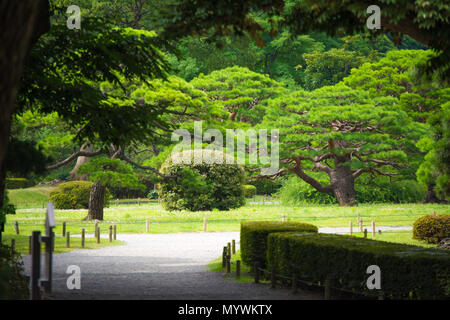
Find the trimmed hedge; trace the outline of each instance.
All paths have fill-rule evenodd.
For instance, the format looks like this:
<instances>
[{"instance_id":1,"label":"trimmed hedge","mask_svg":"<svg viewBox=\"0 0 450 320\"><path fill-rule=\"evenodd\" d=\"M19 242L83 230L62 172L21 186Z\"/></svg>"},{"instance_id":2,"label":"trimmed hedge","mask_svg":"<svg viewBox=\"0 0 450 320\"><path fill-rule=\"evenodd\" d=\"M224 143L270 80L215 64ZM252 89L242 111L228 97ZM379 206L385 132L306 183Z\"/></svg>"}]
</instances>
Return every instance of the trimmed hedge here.
<instances>
[{"instance_id":1,"label":"trimmed hedge","mask_svg":"<svg viewBox=\"0 0 450 320\"><path fill-rule=\"evenodd\" d=\"M429 215L418 218L414 223L413 228L413 238L420 240L425 240L430 243L438 243L442 240L446 238L450 237L450 215L442 214L443 215L434 214Z\"/></svg>"},{"instance_id":2,"label":"trimmed hedge","mask_svg":"<svg viewBox=\"0 0 450 320\"><path fill-rule=\"evenodd\" d=\"M90 190L93 182L85 181L71 181L59 185L57 190L52 191L50 194L50 199L53 203L56 209L87 209L89 205ZM111 196L107 188L105 195L105 204L107 204Z\"/></svg>"},{"instance_id":3,"label":"trimmed hedge","mask_svg":"<svg viewBox=\"0 0 450 320\"><path fill-rule=\"evenodd\" d=\"M31 187L35 184L33 182L25 178L6 178L5 181L5 185L6 189L11 189L9 190L15 189L19 189Z\"/></svg>"},{"instance_id":4,"label":"trimmed hedge","mask_svg":"<svg viewBox=\"0 0 450 320\"><path fill-rule=\"evenodd\" d=\"M253 267L255 263L258 263L260 267L264 267L266 264L266 259L267 239L270 233L281 232L312 232L317 233L318 231L317 227L313 225L304 223L294 222L257 221L250 222L241 222L240 243L241 257L243 262L249 266Z\"/></svg>"},{"instance_id":5,"label":"trimmed hedge","mask_svg":"<svg viewBox=\"0 0 450 320\"><path fill-rule=\"evenodd\" d=\"M388 298L399 299L450 299L450 252L436 249L429 249L415 246L385 242L339 235L302 233L273 233L268 238L267 257L269 268L275 267L276 273L287 276L297 274L298 278L323 283L327 277L331 277L333 286L355 291L361 293L375 293L367 288L366 282L370 274L365 273L369 265L379 265L381 272L381 289Z\"/></svg>"},{"instance_id":6,"label":"trimmed hedge","mask_svg":"<svg viewBox=\"0 0 450 320\"><path fill-rule=\"evenodd\" d=\"M257 188L255 186L251 185L243 185L243 193L245 198L251 198L255 196L257 191Z\"/></svg>"}]
</instances>

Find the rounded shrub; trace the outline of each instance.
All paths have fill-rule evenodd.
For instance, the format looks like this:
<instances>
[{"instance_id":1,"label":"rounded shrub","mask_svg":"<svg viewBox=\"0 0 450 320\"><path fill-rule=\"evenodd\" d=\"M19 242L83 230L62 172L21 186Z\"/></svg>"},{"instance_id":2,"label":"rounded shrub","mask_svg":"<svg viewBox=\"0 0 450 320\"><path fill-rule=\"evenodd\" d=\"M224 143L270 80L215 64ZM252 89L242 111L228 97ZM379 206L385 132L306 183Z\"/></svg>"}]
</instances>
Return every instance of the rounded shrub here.
<instances>
[{"instance_id":1,"label":"rounded shrub","mask_svg":"<svg viewBox=\"0 0 450 320\"><path fill-rule=\"evenodd\" d=\"M71 181L59 185L58 188L50 193L50 199L53 203L56 209L87 209L89 205L90 190L93 182L85 181ZM111 194L107 191L105 195L105 204L109 199Z\"/></svg>"},{"instance_id":2,"label":"rounded shrub","mask_svg":"<svg viewBox=\"0 0 450 320\"><path fill-rule=\"evenodd\" d=\"M420 240L425 240L430 243L437 243L443 239L450 237L450 215L444 214L438 215L440 214L433 214L424 216L419 218L414 222L413 229L413 238Z\"/></svg>"},{"instance_id":3,"label":"rounded shrub","mask_svg":"<svg viewBox=\"0 0 450 320\"><path fill-rule=\"evenodd\" d=\"M161 172L174 177L163 181L159 186L159 194L163 207L168 210L185 210L196 211L217 209L222 210L226 210L242 206L245 202L242 185L245 179L245 173L241 166L234 164L229 164L232 159L222 152L210 150L203 150L199 149L194 151L188 150L173 154L167 158L161 167ZM218 162L220 158L223 163L209 163L212 162ZM194 159L204 159L201 161L194 161ZM212 159L217 161L209 161L206 159Z\"/></svg>"},{"instance_id":4,"label":"rounded shrub","mask_svg":"<svg viewBox=\"0 0 450 320\"><path fill-rule=\"evenodd\" d=\"M253 267L255 263L258 263L260 267L264 267L266 264L266 257L267 241L269 234L279 232L302 232L317 233L318 229L316 226L309 224L297 222L286 222L264 221L254 221L250 222L241 222L240 243L241 257L243 262L249 266Z\"/></svg>"},{"instance_id":5,"label":"rounded shrub","mask_svg":"<svg viewBox=\"0 0 450 320\"><path fill-rule=\"evenodd\" d=\"M257 188L255 186L251 185L244 185L243 188L244 197L249 198L251 198L255 196L257 191Z\"/></svg>"}]
</instances>

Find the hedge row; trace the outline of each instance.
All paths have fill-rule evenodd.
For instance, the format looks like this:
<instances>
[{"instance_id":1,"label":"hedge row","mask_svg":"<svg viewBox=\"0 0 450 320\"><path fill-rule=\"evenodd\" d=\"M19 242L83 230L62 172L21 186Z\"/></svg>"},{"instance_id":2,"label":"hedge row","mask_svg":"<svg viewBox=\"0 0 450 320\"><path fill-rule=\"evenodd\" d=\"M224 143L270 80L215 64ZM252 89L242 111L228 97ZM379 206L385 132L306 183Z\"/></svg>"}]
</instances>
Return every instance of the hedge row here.
<instances>
[{"instance_id":1,"label":"hedge row","mask_svg":"<svg viewBox=\"0 0 450 320\"><path fill-rule=\"evenodd\" d=\"M263 221L254 221L250 222L241 222L240 242L241 256L243 262L248 265L253 267L255 263L258 263L260 267L264 267L266 264L266 259L267 239L270 233L279 232L317 232L318 230L316 226L308 224L295 222L285 222Z\"/></svg>"},{"instance_id":2,"label":"hedge row","mask_svg":"<svg viewBox=\"0 0 450 320\"><path fill-rule=\"evenodd\" d=\"M276 273L287 276L295 274L300 278L323 283L327 277L331 278L334 286L362 293L371 291L366 287L366 282L370 274L365 273L369 265L379 265L381 272L381 289L388 298L399 299L450 299L450 252L436 249L430 249L408 245L398 244L339 235L303 233L273 233L268 238L267 260L269 268L275 267Z\"/></svg>"},{"instance_id":3,"label":"hedge row","mask_svg":"<svg viewBox=\"0 0 450 320\"><path fill-rule=\"evenodd\" d=\"M31 187L35 184L33 182L25 178L6 178L5 183L5 184L6 189L10 189L10 190L14 189L18 189Z\"/></svg>"}]
</instances>

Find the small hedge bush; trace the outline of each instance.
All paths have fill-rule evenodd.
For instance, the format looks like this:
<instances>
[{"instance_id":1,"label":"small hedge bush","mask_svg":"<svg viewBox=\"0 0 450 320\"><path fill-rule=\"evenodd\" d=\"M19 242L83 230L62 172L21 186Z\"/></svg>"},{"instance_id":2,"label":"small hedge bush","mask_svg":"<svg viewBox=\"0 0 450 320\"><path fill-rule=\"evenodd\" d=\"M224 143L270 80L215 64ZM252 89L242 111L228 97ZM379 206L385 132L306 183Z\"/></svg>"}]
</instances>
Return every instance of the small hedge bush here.
<instances>
[{"instance_id":1,"label":"small hedge bush","mask_svg":"<svg viewBox=\"0 0 450 320\"><path fill-rule=\"evenodd\" d=\"M6 189L19 189L31 187L35 184L33 182L25 178L6 178L5 183Z\"/></svg>"},{"instance_id":2,"label":"small hedge bush","mask_svg":"<svg viewBox=\"0 0 450 320\"><path fill-rule=\"evenodd\" d=\"M257 188L255 186L251 185L244 185L243 188L244 197L249 198L251 198L255 196L257 191Z\"/></svg>"},{"instance_id":3,"label":"small hedge bush","mask_svg":"<svg viewBox=\"0 0 450 320\"><path fill-rule=\"evenodd\" d=\"M290 277L295 273L299 278L323 284L327 277L331 277L333 286L364 293L370 293L374 294L374 290L369 290L365 284L370 274L365 273L369 265L379 265L381 272L381 289L387 297L395 299L450 299L450 253L443 250L431 249L408 245L385 242L339 235L302 233L274 233L268 236L267 257L269 268L275 267L276 273Z\"/></svg>"},{"instance_id":4,"label":"small hedge bush","mask_svg":"<svg viewBox=\"0 0 450 320\"><path fill-rule=\"evenodd\" d=\"M90 189L92 185L92 182L86 181L71 181L59 185L57 190L52 191L50 194L50 199L53 203L56 209L88 209L89 203ZM105 195L105 203L107 203L110 197L109 191L107 191Z\"/></svg>"},{"instance_id":5,"label":"small hedge bush","mask_svg":"<svg viewBox=\"0 0 450 320\"><path fill-rule=\"evenodd\" d=\"M285 222L263 221L254 221L250 222L241 222L240 242L241 256L243 262L249 266L253 267L255 263L258 263L260 267L264 267L266 264L266 259L267 239L270 233L279 232L319 232L316 226L310 224L295 222Z\"/></svg>"},{"instance_id":6,"label":"small hedge bush","mask_svg":"<svg viewBox=\"0 0 450 320\"><path fill-rule=\"evenodd\" d=\"M444 238L450 237L450 215L446 215L444 214L440 215L436 214L432 214L418 218L414 223L413 228L413 238L420 240L425 240L430 243L436 243L440 242Z\"/></svg>"},{"instance_id":7,"label":"small hedge bush","mask_svg":"<svg viewBox=\"0 0 450 320\"><path fill-rule=\"evenodd\" d=\"M175 176L176 178L166 180L159 185L159 194L163 207L168 210L185 210L196 211L217 209L222 210L227 210L240 207L245 203L242 186L245 178L245 172L238 164L226 164L226 154L216 151L199 149L194 152L189 150L174 154L168 157L161 167L161 172L167 175ZM223 157L223 164L214 163L210 164L203 162L195 164L193 159L199 155L203 155L203 160L206 156L215 157ZM191 159L191 164L181 163L172 159L187 159Z\"/></svg>"}]
</instances>

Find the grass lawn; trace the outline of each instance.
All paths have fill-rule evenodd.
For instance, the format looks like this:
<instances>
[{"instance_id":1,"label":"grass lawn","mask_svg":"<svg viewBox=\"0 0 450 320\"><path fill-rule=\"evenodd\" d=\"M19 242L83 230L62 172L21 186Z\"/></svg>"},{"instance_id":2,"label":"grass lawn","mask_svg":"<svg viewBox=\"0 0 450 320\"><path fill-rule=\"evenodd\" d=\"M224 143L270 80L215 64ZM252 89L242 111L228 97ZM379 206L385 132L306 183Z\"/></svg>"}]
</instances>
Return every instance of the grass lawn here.
<instances>
[{"instance_id":1,"label":"grass lawn","mask_svg":"<svg viewBox=\"0 0 450 320\"><path fill-rule=\"evenodd\" d=\"M319 227L346 227L351 220L356 227L357 223L357 213L363 219L364 225L370 228L370 221L374 220L377 226L411 226L418 217L435 212L443 214L450 214L450 205L422 204L369 204L356 207L322 206L286 207L280 205L275 201L263 203L250 203L240 208L228 211L210 211L190 212L186 211L172 212L164 210L158 203L148 203L139 205L122 205L105 208L104 220L99 223L102 233L106 233L110 225L117 224L117 233L146 233L146 220L150 220L150 233L203 232L203 218L207 218L207 232L234 231L239 231L241 221L256 220L272 220L281 221L284 214L287 221L301 221L314 224ZM14 221L18 221L21 234L30 235L32 230L44 230L45 209L18 209L16 215L8 215L5 230L6 234L14 234ZM54 233L61 235L62 231L62 222L66 222L68 231L72 234L80 234L83 227L89 233L94 233L94 222L81 221L87 214L87 210L56 210L57 226Z\"/></svg>"},{"instance_id":2,"label":"grass lawn","mask_svg":"<svg viewBox=\"0 0 450 320\"><path fill-rule=\"evenodd\" d=\"M10 245L11 243L11 239L15 239L15 245L16 251L22 254L29 254L29 235L25 235L21 234L19 235L8 233L3 235L3 243ZM81 244L81 237L71 237L70 242L70 248L66 248L66 239L62 237L55 237L55 242L54 253L61 253L68 252L72 251L76 249L82 249ZM101 238L100 244L97 244L95 238L85 238L85 245L84 249L96 249L104 247L116 245L121 245L125 242L117 240L110 243L108 239ZM45 245L42 242L41 252L44 252Z\"/></svg>"},{"instance_id":3,"label":"grass lawn","mask_svg":"<svg viewBox=\"0 0 450 320\"><path fill-rule=\"evenodd\" d=\"M10 202L18 208L40 208L44 207L49 200L49 193L57 188L54 186L36 186L30 188L20 189L16 189L8 190L8 195Z\"/></svg>"}]
</instances>

